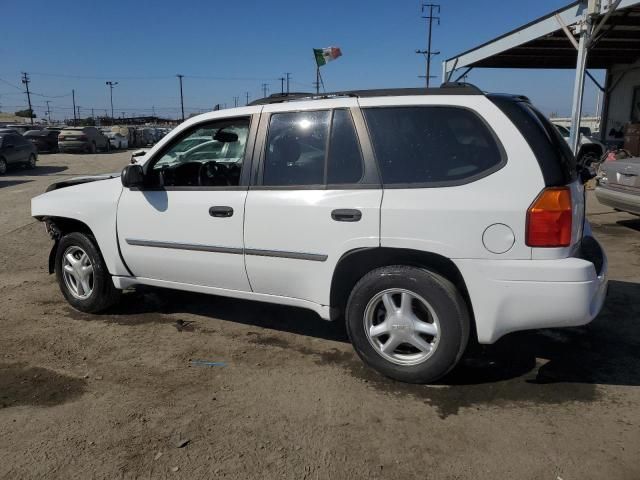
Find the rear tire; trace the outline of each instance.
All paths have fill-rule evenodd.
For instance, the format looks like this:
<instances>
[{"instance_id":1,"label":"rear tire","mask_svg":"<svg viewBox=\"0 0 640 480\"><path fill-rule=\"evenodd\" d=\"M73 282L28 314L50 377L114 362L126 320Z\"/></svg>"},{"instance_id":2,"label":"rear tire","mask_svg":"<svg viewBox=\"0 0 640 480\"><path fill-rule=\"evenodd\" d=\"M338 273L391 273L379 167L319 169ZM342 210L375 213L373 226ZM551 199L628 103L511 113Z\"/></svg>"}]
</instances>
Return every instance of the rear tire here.
<instances>
[{"instance_id":1,"label":"rear tire","mask_svg":"<svg viewBox=\"0 0 640 480\"><path fill-rule=\"evenodd\" d=\"M58 245L55 260L55 273L61 292L72 307L80 311L88 313L96 313L106 309L118 301L121 291L115 288L110 274L98 249L93 236L77 232L73 232L62 237Z\"/></svg>"},{"instance_id":2,"label":"rear tire","mask_svg":"<svg viewBox=\"0 0 640 480\"><path fill-rule=\"evenodd\" d=\"M456 287L447 279L431 271L414 267L395 265L373 270L363 277L352 290L346 309L347 332L356 352L365 363L384 375L396 380L411 383L428 383L436 381L447 373L457 364L465 349L469 338L470 322L466 304Z\"/></svg>"},{"instance_id":3,"label":"rear tire","mask_svg":"<svg viewBox=\"0 0 640 480\"><path fill-rule=\"evenodd\" d=\"M95 142L91 142L89 146L89 153L91 154L95 154L97 150L97 148Z\"/></svg>"},{"instance_id":4,"label":"rear tire","mask_svg":"<svg viewBox=\"0 0 640 480\"><path fill-rule=\"evenodd\" d=\"M36 157L34 154L30 154L28 162L24 166L28 169L34 169L36 166Z\"/></svg>"},{"instance_id":5,"label":"rear tire","mask_svg":"<svg viewBox=\"0 0 640 480\"><path fill-rule=\"evenodd\" d=\"M7 164L6 160L2 158L0 158L0 175L4 175L6 172L8 167Z\"/></svg>"}]
</instances>

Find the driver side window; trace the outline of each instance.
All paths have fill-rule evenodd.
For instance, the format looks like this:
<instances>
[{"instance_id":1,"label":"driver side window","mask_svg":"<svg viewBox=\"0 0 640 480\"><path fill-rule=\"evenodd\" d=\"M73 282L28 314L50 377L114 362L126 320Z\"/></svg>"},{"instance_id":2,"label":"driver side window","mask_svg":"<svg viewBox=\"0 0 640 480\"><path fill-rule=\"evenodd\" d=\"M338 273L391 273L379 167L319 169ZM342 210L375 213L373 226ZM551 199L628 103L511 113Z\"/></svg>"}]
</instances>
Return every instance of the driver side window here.
<instances>
[{"instance_id":1,"label":"driver side window","mask_svg":"<svg viewBox=\"0 0 640 480\"><path fill-rule=\"evenodd\" d=\"M249 117L221 120L197 125L180 136L177 140L164 149L149 171L152 183L162 186L169 187L174 186L179 187L192 186L196 187L207 186L215 187L238 186L240 182L240 175L248 137L250 122Z\"/></svg>"}]
</instances>

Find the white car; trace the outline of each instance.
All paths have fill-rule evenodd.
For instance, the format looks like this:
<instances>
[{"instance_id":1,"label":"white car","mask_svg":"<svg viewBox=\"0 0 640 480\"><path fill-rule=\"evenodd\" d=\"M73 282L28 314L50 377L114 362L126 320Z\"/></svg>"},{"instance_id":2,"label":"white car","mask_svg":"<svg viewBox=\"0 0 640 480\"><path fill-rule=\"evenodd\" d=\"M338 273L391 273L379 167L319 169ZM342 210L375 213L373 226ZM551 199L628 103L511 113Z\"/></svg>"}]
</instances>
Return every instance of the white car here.
<instances>
[{"instance_id":1,"label":"white car","mask_svg":"<svg viewBox=\"0 0 640 480\"><path fill-rule=\"evenodd\" d=\"M600 312L607 292L607 261L585 218L584 190L573 156L557 131L524 97L487 95L470 86L448 86L444 88L355 91L318 97L274 96L245 107L206 113L183 123L118 175L62 181L32 200L32 216L44 222L55 243L50 254L50 272L55 271L62 293L73 307L84 312L100 312L116 302L122 290L142 284L309 308L326 320L345 319L349 336L358 355L369 365L389 377L408 382L432 382L454 368L472 337L482 344L491 344L509 332L529 329L585 325Z\"/></svg>"},{"instance_id":2,"label":"white car","mask_svg":"<svg viewBox=\"0 0 640 480\"><path fill-rule=\"evenodd\" d=\"M108 131L104 134L108 138L112 148L115 149L128 149L128 140L125 136L118 132Z\"/></svg>"},{"instance_id":3,"label":"white car","mask_svg":"<svg viewBox=\"0 0 640 480\"><path fill-rule=\"evenodd\" d=\"M588 166L593 163L596 163L600 161L606 150L605 145L594 137L591 133L590 129L583 127L580 130L579 146L578 153L576 156L578 163ZM570 137L570 129L558 124L553 124L558 131L567 143L569 143Z\"/></svg>"}]
</instances>

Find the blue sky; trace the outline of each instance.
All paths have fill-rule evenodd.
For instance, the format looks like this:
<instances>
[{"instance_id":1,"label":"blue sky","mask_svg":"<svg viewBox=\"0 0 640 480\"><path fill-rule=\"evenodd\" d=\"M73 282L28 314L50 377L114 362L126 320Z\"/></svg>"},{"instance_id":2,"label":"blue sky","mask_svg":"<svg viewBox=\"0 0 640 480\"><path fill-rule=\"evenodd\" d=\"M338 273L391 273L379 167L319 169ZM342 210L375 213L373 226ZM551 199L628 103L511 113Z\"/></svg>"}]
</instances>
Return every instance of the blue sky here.
<instances>
[{"instance_id":1,"label":"blue sky","mask_svg":"<svg viewBox=\"0 0 640 480\"><path fill-rule=\"evenodd\" d=\"M39 117L44 112L45 100L49 100L54 118L72 117L70 92L73 88L84 117L94 107L96 115L110 108L107 80L120 82L114 89L114 108L117 116L124 111L126 115L156 112L174 118L178 115L179 95L177 73L183 73L186 113L210 109L217 103L233 106L235 95L243 102L247 91L252 99L261 96L261 83L268 83L271 92L281 90L278 78L291 71L291 89L311 91L315 75L312 47L340 46L344 56L322 68L327 90L421 86L424 61L414 50L425 48L426 25L420 18L419 0L375 0L306 2L290 0L228 2L224 1L112 0L107 2L30 0L3 2L0 38L0 105L3 111L13 111L26 104L25 95L20 93L20 71L30 72L32 92L39 93L32 100ZM433 47L442 54L434 59L433 70L440 75L441 61L569 3L565 0L510 1L506 0L442 0L441 23L434 28ZM546 113L569 114L574 71L547 71L478 69L467 80L488 91L527 94ZM594 110L596 91L588 80L585 101L586 114Z\"/></svg>"}]
</instances>

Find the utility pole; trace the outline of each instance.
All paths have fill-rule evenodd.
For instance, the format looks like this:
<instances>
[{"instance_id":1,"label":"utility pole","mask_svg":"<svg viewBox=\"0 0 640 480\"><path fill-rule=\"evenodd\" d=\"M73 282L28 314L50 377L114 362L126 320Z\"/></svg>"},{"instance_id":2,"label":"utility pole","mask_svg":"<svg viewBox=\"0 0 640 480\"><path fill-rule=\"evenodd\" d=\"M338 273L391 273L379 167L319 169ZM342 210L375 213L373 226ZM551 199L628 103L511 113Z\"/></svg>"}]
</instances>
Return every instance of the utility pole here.
<instances>
[{"instance_id":1,"label":"utility pole","mask_svg":"<svg viewBox=\"0 0 640 480\"><path fill-rule=\"evenodd\" d=\"M263 94L263 98L265 98L267 97L268 89L269 85L266 83L262 83L261 87L262 89Z\"/></svg>"},{"instance_id":2,"label":"utility pole","mask_svg":"<svg viewBox=\"0 0 640 480\"><path fill-rule=\"evenodd\" d=\"M81 107L79 106L75 107L77 108L77 116L78 120L81 120L81 116L80 111Z\"/></svg>"},{"instance_id":3,"label":"utility pole","mask_svg":"<svg viewBox=\"0 0 640 480\"><path fill-rule=\"evenodd\" d=\"M281 84L281 94L284 95L284 83L285 79L286 78L282 77L277 78L280 80Z\"/></svg>"},{"instance_id":4,"label":"utility pole","mask_svg":"<svg viewBox=\"0 0 640 480\"><path fill-rule=\"evenodd\" d=\"M285 73L286 77L286 94L289 95L290 89L290 78L291 74L288 72Z\"/></svg>"},{"instance_id":5,"label":"utility pole","mask_svg":"<svg viewBox=\"0 0 640 480\"><path fill-rule=\"evenodd\" d=\"M424 14L427 9L429 10L429 15L423 15L420 17L428 20L427 45L427 50L416 50L417 55L418 54L424 55L426 62L426 74L424 77L426 81L426 87L428 88L430 83L430 79L433 78L430 73L431 56L439 55L440 51L432 51L432 31L433 21L436 20L440 26L440 17L434 15L434 9L438 15L440 12L440 5L436 4L427 4L423 3L421 6L421 12Z\"/></svg>"},{"instance_id":6,"label":"utility pole","mask_svg":"<svg viewBox=\"0 0 640 480\"><path fill-rule=\"evenodd\" d=\"M240 96L235 96L233 97L234 103L234 107L238 107L239 97Z\"/></svg>"},{"instance_id":7,"label":"utility pole","mask_svg":"<svg viewBox=\"0 0 640 480\"><path fill-rule=\"evenodd\" d=\"M75 99L75 91L76 90L72 89L72 96L73 108L74 126L78 125L77 124L76 110Z\"/></svg>"},{"instance_id":8,"label":"utility pole","mask_svg":"<svg viewBox=\"0 0 640 480\"><path fill-rule=\"evenodd\" d=\"M108 81L106 81L106 85L108 85L110 89L110 97L111 109L111 113L112 119L114 115L113 98L113 90L114 86L118 84L118 82Z\"/></svg>"},{"instance_id":9,"label":"utility pole","mask_svg":"<svg viewBox=\"0 0 640 480\"><path fill-rule=\"evenodd\" d=\"M181 116L183 123L185 118L184 116L184 112L183 91L183 79L184 75L180 74L177 74L178 80L179 78L180 91L181 111L182 116Z\"/></svg>"},{"instance_id":10,"label":"utility pole","mask_svg":"<svg viewBox=\"0 0 640 480\"><path fill-rule=\"evenodd\" d=\"M47 100L45 102L47 105L47 109L46 113L48 120L49 125L51 122L51 118L50 113L51 115L50 106L50 102L51 101Z\"/></svg>"},{"instance_id":11,"label":"utility pole","mask_svg":"<svg viewBox=\"0 0 640 480\"><path fill-rule=\"evenodd\" d=\"M33 124L33 113L30 96L29 86L30 80L27 73L26 72L22 72L22 83L25 85L28 102L30 117L30 122L32 126Z\"/></svg>"},{"instance_id":12,"label":"utility pole","mask_svg":"<svg viewBox=\"0 0 640 480\"><path fill-rule=\"evenodd\" d=\"M246 100L246 105L250 104L249 103L249 96L250 98L249 92L245 92Z\"/></svg>"}]
</instances>

